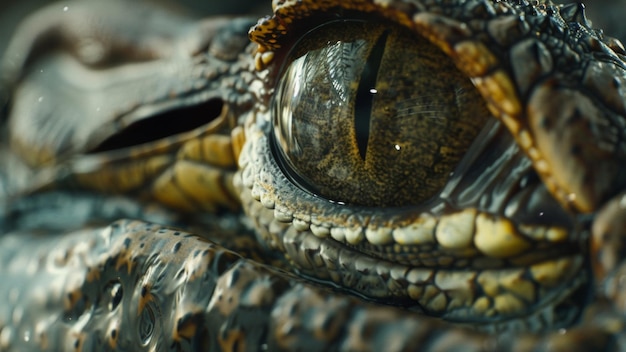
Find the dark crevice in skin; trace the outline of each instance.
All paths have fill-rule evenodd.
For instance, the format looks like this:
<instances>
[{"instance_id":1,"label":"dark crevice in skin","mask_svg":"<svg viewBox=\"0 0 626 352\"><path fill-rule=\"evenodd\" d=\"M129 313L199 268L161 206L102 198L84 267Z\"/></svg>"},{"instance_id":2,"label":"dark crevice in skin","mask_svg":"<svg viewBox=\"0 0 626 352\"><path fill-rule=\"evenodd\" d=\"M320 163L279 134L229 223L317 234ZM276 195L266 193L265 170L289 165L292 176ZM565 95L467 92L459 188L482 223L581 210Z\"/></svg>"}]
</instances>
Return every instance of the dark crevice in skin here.
<instances>
[{"instance_id":1,"label":"dark crevice in skin","mask_svg":"<svg viewBox=\"0 0 626 352\"><path fill-rule=\"evenodd\" d=\"M358 147L361 158L365 160L370 131L370 125L372 110L373 99L375 94L375 86L378 73L385 49L389 32L388 30L383 32L372 49L360 78L358 89L355 102L355 133Z\"/></svg>"},{"instance_id":2,"label":"dark crevice in skin","mask_svg":"<svg viewBox=\"0 0 626 352\"><path fill-rule=\"evenodd\" d=\"M10 108L10 95L8 87L4 87L1 82L0 85L0 123L5 123L8 119Z\"/></svg>"},{"instance_id":3,"label":"dark crevice in skin","mask_svg":"<svg viewBox=\"0 0 626 352\"><path fill-rule=\"evenodd\" d=\"M111 136L94 148L89 153L96 153L121 149L138 145L154 141L178 134L190 131L209 123L220 116L224 102L220 99L212 99L204 103L171 110L163 113L140 120L130 125L119 132Z\"/></svg>"}]
</instances>

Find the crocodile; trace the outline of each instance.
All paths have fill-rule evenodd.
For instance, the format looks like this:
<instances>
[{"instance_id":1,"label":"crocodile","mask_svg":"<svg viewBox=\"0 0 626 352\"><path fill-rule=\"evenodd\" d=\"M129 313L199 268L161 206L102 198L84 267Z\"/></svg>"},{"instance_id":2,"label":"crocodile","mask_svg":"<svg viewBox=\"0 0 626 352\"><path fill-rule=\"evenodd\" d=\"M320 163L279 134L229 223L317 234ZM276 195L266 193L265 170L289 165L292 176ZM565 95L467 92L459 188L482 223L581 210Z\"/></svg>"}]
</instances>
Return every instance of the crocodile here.
<instances>
[{"instance_id":1,"label":"crocodile","mask_svg":"<svg viewBox=\"0 0 626 352\"><path fill-rule=\"evenodd\" d=\"M53 4L27 18L9 44L1 71L3 106L0 184L0 350L214 350L243 351L270 350L429 351L624 350L624 231L626 224L626 54L621 42L590 26L583 4L558 5L543 1L343 0L274 0L272 15L260 19L215 17L197 21L144 4L115 1Z\"/></svg>"}]
</instances>

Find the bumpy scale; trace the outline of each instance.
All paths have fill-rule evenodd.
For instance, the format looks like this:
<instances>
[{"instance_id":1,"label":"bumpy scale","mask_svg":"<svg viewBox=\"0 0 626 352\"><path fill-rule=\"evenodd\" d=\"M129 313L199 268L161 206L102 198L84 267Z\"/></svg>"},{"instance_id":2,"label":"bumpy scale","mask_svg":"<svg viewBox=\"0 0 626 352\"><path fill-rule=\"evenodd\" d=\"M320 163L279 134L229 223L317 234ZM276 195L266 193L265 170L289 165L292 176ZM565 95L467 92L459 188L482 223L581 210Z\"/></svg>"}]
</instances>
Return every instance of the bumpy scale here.
<instances>
[{"instance_id":1,"label":"bumpy scale","mask_svg":"<svg viewBox=\"0 0 626 352\"><path fill-rule=\"evenodd\" d=\"M17 31L2 66L2 88L10 94L0 150L0 299L0 350L422 350L624 350L623 283L626 218L626 53L620 42L589 26L582 5L559 6L542 2L473 0L469 1L298 0L273 2L274 15L261 19L214 19L195 21L143 5L113 2L73 3L63 12L54 5L31 16Z\"/></svg>"}]
</instances>

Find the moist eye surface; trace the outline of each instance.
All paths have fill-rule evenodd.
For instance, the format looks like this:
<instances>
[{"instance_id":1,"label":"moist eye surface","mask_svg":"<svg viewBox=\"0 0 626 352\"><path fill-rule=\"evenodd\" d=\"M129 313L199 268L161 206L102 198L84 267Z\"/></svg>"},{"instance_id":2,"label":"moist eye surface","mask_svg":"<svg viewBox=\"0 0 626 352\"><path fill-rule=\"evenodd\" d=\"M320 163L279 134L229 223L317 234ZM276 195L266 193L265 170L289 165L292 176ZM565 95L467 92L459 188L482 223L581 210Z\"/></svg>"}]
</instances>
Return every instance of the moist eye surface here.
<instances>
[{"instance_id":1,"label":"moist eye surface","mask_svg":"<svg viewBox=\"0 0 626 352\"><path fill-rule=\"evenodd\" d=\"M490 116L482 99L469 80L459 72L448 57L430 43L395 25L362 21L338 21L323 25L306 34L293 48L278 84L273 105L273 119L276 156L285 173L302 188L328 200L363 206L401 206L421 204L441 190L452 172Z\"/></svg>"}]
</instances>

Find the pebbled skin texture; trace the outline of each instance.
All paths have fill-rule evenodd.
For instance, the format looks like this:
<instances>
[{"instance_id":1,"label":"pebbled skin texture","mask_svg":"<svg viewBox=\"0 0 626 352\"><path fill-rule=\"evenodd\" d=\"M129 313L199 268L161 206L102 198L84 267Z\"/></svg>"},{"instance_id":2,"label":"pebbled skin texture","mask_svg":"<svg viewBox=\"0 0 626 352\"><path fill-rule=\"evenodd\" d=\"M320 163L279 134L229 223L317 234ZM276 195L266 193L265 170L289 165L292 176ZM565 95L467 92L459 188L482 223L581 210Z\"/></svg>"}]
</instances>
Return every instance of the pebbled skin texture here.
<instances>
[{"instance_id":1,"label":"pebbled skin texture","mask_svg":"<svg viewBox=\"0 0 626 352\"><path fill-rule=\"evenodd\" d=\"M512 2L376 1L334 1L274 1L274 17L259 20L247 36L256 19L212 19L197 21L172 16L150 7L119 2L73 3L71 17L50 6L27 20L10 45L2 69L3 88L13 97L3 118L0 181L0 312L0 350L301 350L548 351L624 350L623 248L626 212L625 175L626 63L622 44L589 27L581 8ZM473 178L484 164L461 163L460 174L441 201L447 207L419 207L408 210L363 208L326 203L300 192L280 171L267 148L271 99L289 43L328 12L343 14L344 9L381 17L423 36L441 50L474 85L493 115L484 137L487 144L472 147L467 155L495 159L505 149L514 165L493 161L498 168L479 188ZM434 264L420 258L426 269L443 265L444 256L460 261L446 286L459 283L457 273L477 275L468 286L487 292L495 281L499 289L471 302L512 302L502 270L521 270L512 286L545 284L547 293L509 316L495 309L490 317L448 315L451 305L439 303L455 297L436 274L414 304L412 293L396 298L375 294L376 283L362 289L350 283L397 275L394 258L381 257L369 234L423 226L433 220L441 230L469 219L473 230L467 237L473 252L461 262L446 245L448 239L435 230ZM481 202L473 198L505 188L505 201ZM541 210L550 213L549 219L537 220L528 214ZM496 236L503 228L513 234L502 241ZM355 236L344 233L355 225L361 229ZM409 270L403 272L405 285L412 284ZM515 189L532 190L517 198ZM344 259L339 268L332 266L335 259ZM476 197L462 197L466 189Z\"/></svg>"}]
</instances>

